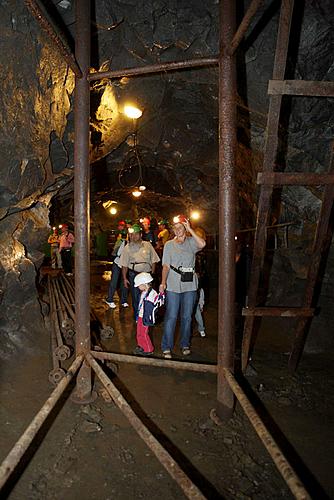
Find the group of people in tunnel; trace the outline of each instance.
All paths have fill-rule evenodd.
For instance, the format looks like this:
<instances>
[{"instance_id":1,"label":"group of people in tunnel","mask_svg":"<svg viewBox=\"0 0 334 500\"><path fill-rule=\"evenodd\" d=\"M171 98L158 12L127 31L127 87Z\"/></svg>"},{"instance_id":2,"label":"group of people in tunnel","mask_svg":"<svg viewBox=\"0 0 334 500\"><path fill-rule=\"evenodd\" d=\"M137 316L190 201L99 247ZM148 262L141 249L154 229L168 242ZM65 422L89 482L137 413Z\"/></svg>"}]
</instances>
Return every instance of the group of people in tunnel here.
<instances>
[{"instance_id":1,"label":"group of people in tunnel","mask_svg":"<svg viewBox=\"0 0 334 500\"><path fill-rule=\"evenodd\" d=\"M55 227L52 228L52 233L49 235L48 242L50 245L51 265L53 269L59 268L63 268L64 272L69 276L73 275L72 274L72 248L74 244L75 239L73 233L69 231L68 225L64 223L64 224L59 225L59 228Z\"/></svg>"},{"instance_id":2,"label":"group of people in tunnel","mask_svg":"<svg viewBox=\"0 0 334 500\"><path fill-rule=\"evenodd\" d=\"M200 335L205 337L205 331L201 311L204 303L203 290L199 289L199 278L195 268L196 256L205 246L205 233L201 230L195 230L185 215L179 215L173 219L173 223L170 227L166 219L159 220L159 230L158 234L151 230L149 217L145 217L141 222L132 224L131 220L118 221L118 236L112 252L113 261L111 278L108 295L106 302L111 309L115 309L114 295L119 285L120 289L120 307L128 308L128 295L130 290L134 315L137 325L137 346L133 353L137 355L149 356L153 354L154 348L149 335L149 327L154 324L156 311L165 303L163 334L161 344L162 356L167 359L171 359L174 347L174 338L177 319L180 314L180 347L182 355L186 356L191 353L190 346L193 316L195 315Z\"/></svg>"}]
</instances>

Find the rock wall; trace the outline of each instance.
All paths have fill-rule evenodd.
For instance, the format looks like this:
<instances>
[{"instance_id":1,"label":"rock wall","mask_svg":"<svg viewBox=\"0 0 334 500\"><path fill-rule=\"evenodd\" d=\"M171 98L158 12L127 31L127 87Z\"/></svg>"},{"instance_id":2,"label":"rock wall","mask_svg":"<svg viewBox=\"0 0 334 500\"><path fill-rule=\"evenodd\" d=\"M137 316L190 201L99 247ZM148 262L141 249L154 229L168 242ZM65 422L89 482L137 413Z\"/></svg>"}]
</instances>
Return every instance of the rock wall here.
<instances>
[{"instance_id":1,"label":"rock wall","mask_svg":"<svg viewBox=\"0 0 334 500\"><path fill-rule=\"evenodd\" d=\"M70 132L67 122L74 82L73 76L39 28L22 1L10 0L0 4L0 39L1 47L0 60L2 76L0 86L0 238L0 356L7 356L18 349L37 344L36 337L44 328L36 286L37 271L43 259L43 245L48 235L48 214L51 197L72 174L72 165L68 162L71 153ZM54 144L58 141L66 152L66 162L63 156L55 154Z\"/></svg>"}]
</instances>

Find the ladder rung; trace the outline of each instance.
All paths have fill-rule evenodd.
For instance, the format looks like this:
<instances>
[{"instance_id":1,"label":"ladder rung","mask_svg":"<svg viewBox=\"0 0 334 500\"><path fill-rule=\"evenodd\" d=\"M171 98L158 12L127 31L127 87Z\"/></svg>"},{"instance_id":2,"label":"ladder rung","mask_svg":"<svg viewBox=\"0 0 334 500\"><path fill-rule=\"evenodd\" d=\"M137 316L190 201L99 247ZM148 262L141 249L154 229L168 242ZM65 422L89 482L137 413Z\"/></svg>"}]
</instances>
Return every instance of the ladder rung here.
<instances>
[{"instance_id":1,"label":"ladder rung","mask_svg":"<svg viewBox=\"0 0 334 500\"><path fill-rule=\"evenodd\" d=\"M313 185L318 186L323 185L334 184L334 174L301 173L270 172L259 172L257 178L257 184L268 185L282 186L283 185L293 185L308 186Z\"/></svg>"},{"instance_id":2,"label":"ladder rung","mask_svg":"<svg viewBox=\"0 0 334 500\"><path fill-rule=\"evenodd\" d=\"M269 80L268 91L268 95L298 95L314 97L334 97L334 82L330 81L316 81L294 80Z\"/></svg>"},{"instance_id":3,"label":"ladder rung","mask_svg":"<svg viewBox=\"0 0 334 500\"><path fill-rule=\"evenodd\" d=\"M293 308L285 307L248 307L242 309L242 316L270 316L275 317L273 316L280 317L313 317L315 308L309 308L297 307Z\"/></svg>"}]
</instances>

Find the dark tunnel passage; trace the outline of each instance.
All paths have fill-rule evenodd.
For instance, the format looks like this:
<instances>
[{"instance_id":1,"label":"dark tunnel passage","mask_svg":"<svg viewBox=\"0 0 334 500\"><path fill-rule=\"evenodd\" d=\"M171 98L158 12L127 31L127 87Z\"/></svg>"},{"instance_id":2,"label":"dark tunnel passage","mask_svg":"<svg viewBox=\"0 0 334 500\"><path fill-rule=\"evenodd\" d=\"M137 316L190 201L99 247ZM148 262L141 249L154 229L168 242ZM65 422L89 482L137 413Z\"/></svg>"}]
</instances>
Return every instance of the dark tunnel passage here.
<instances>
[{"instance_id":1,"label":"dark tunnel passage","mask_svg":"<svg viewBox=\"0 0 334 500\"><path fill-rule=\"evenodd\" d=\"M1 79L0 198L0 428L0 497L13 499L206 498L331 498L333 494L333 317L334 277L333 226L333 95L334 12L331 0L243 0L125 2L121 0L9 0L0 5Z\"/></svg>"}]
</instances>

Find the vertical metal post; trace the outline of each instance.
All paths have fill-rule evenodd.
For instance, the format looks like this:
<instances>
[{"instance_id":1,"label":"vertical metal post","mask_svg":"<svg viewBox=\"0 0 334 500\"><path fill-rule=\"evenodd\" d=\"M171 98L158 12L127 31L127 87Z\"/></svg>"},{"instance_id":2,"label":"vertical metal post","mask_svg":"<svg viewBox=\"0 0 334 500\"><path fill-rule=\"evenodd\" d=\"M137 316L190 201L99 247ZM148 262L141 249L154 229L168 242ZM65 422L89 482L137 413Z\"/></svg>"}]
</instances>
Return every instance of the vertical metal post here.
<instances>
[{"instance_id":1,"label":"vertical metal post","mask_svg":"<svg viewBox=\"0 0 334 500\"><path fill-rule=\"evenodd\" d=\"M233 393L226 380L223 367L234 372L235 318L235 243L236 209L235 167L236 145L236 69L235 58L230 52L231 42L235 33L236 25L235 0L220 0L220 42L219 65L219 230L219 289L218 348L217 413L220 418L225 419L230 417L233 413L234 401Z\"/></svg>"},{"instance_id":2,"label":"vertical metal post","mask_svg":"<svg viewBox=\"0 0 334 500\"><path fill-rule=\"evenodd\" d=\"M74 112L75 135L74 144L74 208L75 230L75 296L76 318L75 324L76 330L76 355L85 354L90 350L90 305L89 301L90 291L89 235L89 216L90 208L89 204L90 188L89 139L90 105L90 85L87 78L90 66L90 0L76 0L76 26L75 55L82 73L82 78L76 76ZM91 374L91 367L84 361L77 378L77 383L73 399L80 403L85 403L91 400L92 391Z\"/></svg>"}]
</instances>

